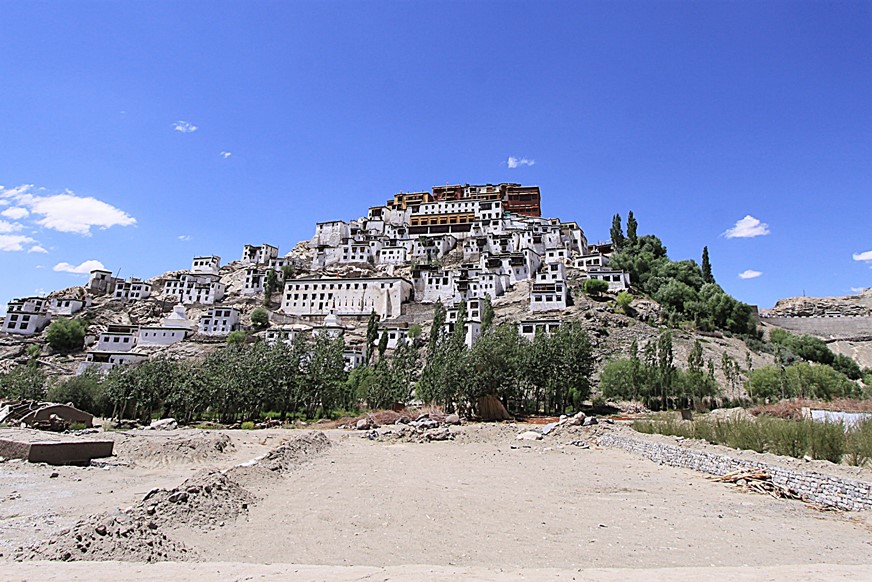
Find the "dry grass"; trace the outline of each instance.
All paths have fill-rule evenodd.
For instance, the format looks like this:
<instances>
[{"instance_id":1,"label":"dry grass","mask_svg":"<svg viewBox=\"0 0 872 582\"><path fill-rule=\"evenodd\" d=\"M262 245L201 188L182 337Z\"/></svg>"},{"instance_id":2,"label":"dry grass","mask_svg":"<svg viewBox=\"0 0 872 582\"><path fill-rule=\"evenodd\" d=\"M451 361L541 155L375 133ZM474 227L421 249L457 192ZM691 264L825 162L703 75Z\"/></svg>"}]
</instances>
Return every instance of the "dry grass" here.
<instances>
[{"instance_id":1,"label":"dry grass","mask_svg":"<svg viewBox=\"0 0 872 582\"><path fill-rule=\"evenodd\" d=\"M786 419L798 419L802 417L800 410L804 407L845 412L872 412L872 400L842 399L827 401L804 399L788 399L775 403L757 406L749 410L755 416L768 416Z\"/></svg>"}]
</instances>

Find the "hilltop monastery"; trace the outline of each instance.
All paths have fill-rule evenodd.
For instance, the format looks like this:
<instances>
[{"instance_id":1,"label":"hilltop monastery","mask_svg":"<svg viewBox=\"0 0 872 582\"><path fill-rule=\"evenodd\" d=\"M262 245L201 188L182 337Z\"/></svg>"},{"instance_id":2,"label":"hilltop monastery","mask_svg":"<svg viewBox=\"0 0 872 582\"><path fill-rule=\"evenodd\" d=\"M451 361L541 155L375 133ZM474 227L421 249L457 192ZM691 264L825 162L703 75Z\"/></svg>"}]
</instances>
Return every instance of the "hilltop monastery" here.
<instances>
[{"instance_id":1,"label":"hilltop monastery","mask_svg":"<svg viewBox=\"0 0 872 582\"><path fill-rule=\"evenodd\" d=\"M590 245L578 224L541 216L539 187L508 183L502 184L438 186L427 192L400 193L356 220L318 223L304 254L296 251L279 257L279 248L271 245L245 245L232 273L244 272L241 289L230 294L219 256L194 257L190 270L146 281L114 278L110 271L92 270L87 286L73 296L29 297L10 301L1 329L3 333L29 336L40 333L54 317L68 317L91 306L96 299L131 303L152 298L176 306L158 325L110 325L95 337L79 370L93 366L105 371L118 364L139 362L151 353L146 347L165 346L194 338L225 336L242 326L237 301L260 296L271 286L280 302L270 315L273 326L263 334L266 341L288 341L302 331L340 336L348 328L342 321L364 323L375 311L389 337L390 349L403 340L409 324L402 321L410 306L441 301L447 308L447 326L453 326L461 300L466 303L466 338L469 346L478 338L484 297L497 298L521 283L528 285L530 319L518 322L522 334L531 338L538 327L548 332L560 323L560 312L572 302L567 278L605 280L613 293L629 287L629 275L609 267L610 245ZM365 360L361 347L350 346L345 358L350 368ZM186 307L205 311L196 323L187 318Z\"/></svg>"}]
</instances>

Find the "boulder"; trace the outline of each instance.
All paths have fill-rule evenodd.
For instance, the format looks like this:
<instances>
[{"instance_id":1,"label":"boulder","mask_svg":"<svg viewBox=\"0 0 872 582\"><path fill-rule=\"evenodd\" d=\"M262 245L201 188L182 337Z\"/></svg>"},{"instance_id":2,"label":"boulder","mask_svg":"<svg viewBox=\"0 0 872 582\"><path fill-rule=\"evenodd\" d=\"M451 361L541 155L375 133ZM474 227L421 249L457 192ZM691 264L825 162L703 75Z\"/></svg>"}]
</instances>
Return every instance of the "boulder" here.
<instances>
[{"instance_id":1,"label":"boulder","mask_svg":"<svg viewBox=\"0 0 872 582\"><path fill-rule=\"evenodd\" d=\"M517 435L516 440L542 440L544 436L540 433L532 431L526 431Z\"/></svg>"},{"instance_id":2,"label":"boulder","mask_svg":"<svg viewBox=\"0 0 872 582\"><path fill-rule=\"evenodd\" d=\"M445 424L452 425L457 425L461 424L461 420L458 414L450 414L444 419Z\"/></svg>"},{"instance_id":3,"label":"boulder","mask_svg":"<svg viewBox=\"0 0 872 582\"><path fill-rule=\"evenodd\" d=\"M154 430L174 430L178 428L178 424L176 420L172 418L166 418L164 419L156 420L151 423L148 428Z\"/></svg>"}]
</instances>

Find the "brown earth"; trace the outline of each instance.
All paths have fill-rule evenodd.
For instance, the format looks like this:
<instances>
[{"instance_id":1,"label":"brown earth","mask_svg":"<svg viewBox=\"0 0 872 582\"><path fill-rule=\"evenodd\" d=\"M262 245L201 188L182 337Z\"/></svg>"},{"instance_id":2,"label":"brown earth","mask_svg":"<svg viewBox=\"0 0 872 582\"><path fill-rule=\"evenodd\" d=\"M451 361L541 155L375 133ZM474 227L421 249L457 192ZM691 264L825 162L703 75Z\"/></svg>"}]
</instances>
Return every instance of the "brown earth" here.
<instances>
[{"instance_id":1,"label":"brown earth","mask_svg":"<svg viewBox=\"0 0 872 582\"><path fill-rule=\"evenodd\" d=\"M454 440L420 443L373 437L371 432L333 430L315 434L283 430L203 432L187 430L119 436L119 457L104 467L53 467L8 461L0 464L0 559L62 557L46 549L91 544L101 562L86 565L30 562L0 564L3 579L65 579L121 577L139 579L278 579L290 573L305 579L540 579L594 578L599 579L787 579L872 578L872 514L822 512L799 502L746 493L688 470L657 465L627 452L595 447L595 433L608 427L571 428L537 441L518 441L514 437L532 425L497 424L450 427ZM164 462L148 462L143 450L177 451L182 441L206 452L167 456ZM139 550L149 541L160 548L150 555ZM171 561L163 564L133 564L149 559ZM96 558L71 552L70 559ZM140 548L124 547L128 538Z\"/></svg>"}]
</instances>

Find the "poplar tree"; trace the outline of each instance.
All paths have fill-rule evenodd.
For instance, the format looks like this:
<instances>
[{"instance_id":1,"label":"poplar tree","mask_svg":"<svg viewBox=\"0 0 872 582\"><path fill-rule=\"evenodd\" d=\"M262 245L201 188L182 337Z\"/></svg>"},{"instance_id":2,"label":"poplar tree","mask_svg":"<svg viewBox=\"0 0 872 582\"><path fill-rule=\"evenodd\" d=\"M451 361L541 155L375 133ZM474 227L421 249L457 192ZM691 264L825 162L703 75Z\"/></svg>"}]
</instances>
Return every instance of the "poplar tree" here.
<instances>
[{"instance_id":1,"label":"poplar tree","mask_svg":"<svg viewBox=\"0 0 872 582\"><path fill-rule=\"evenodd\" d=\"M379 320L374 308L371 312L367 326L366 337L366 345L367 349L366 356L366 361L368 365L371 361L376 342L379 338Z\"/></svg>"},{"instance_id":2,"label":"poplar tree","mask_svg":"<svg viewBox=\"0 0 872 582\"><path fill-rule=\"evenodd\" d=\"M481 327L482 333L486 332L492 326L494 318L494 310L491 301L490 295L486 294L484 300L481 319Z\"/></svg>"},{"instance_id":3,"label":"poplar tree","mask_svg":"<svg viewBox=\"0 0 872 582\"><path fill-rule=\"evenodd\" d=\"M707 246L704 246L702 253L702 263L701 267L703 280L706 283L714 283L715 281L712 272L711 264L710 263L709 254Z\"/></svg>"},{"instance_id":4,"label":"poplar tree","mask_svg":"<svg viewBox=\"0 0 872 582\"><path fill-rule=\"evenodd\" d=\"M632 211L629 211L627 219L627 240L628 244L632 245L636 245L638 241L638 237L637 232L638 224L636 220Z\"/></svg>"},{"instance_id":5,"label":"poplar tree","mask_svg":"<svg viewBox=\"0 0 872 582\"><path fill-rule=\"evenodd\" d=\"M623 232L620 214L614 214L612 221L612 225L610 231L610 236L613 246L616 251L620 251L623 246L625 238Z\"/></svg>"}]
</instances>

